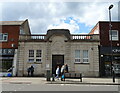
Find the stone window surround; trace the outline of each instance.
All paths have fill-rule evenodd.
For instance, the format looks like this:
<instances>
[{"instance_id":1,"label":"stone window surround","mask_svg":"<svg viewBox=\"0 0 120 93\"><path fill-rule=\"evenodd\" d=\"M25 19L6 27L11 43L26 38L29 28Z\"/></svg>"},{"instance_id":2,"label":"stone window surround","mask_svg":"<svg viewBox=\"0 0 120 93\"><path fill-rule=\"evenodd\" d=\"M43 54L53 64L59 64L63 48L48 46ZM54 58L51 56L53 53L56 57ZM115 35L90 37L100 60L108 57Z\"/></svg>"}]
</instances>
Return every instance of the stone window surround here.
<instances>
[{"instance_id":1,"label":"stone window surround","mask_svg":"<svg viewBox=\"0 0 120 93\"><path fill-rule=\"evenodd\" d=\"M32 57L31 58L28 54L28 63L42 63L42 51L43 50L37 49L32 50L34 49L28 49L31 50L35 51L34 52L34 56ZM39 56L37 56L38 54L37 55L38 52L36 52L40 50L41 52L38 53L40 53ZM30 62L29 60L34 60ZM41 61L36 61L39 60ZM29 52L29 51L28 50L28 52Z\"/></svg>"},{"instance_id":2,"label":"stone window surround","mask_svg":"<svg viewBox=\"0 0 120 93\"><path fill-rule=\"evenodd\" d=\"M83 58L83 51L87 51L85 50L81 50L77 49L74 51L79 50L80 52L80 59L79 57L80 61L81 62L75 62L76 59L79 59L77 58L75 58L74 63L77 64L89 64L89 50L87 50L88 52L88 58ZM83 62L84 59L88 59L88 62ZM81 57L81 55L82 55L82 56ZM74 55L74 57L75 57L75 56Z\"/></svg>"}]
</instances>

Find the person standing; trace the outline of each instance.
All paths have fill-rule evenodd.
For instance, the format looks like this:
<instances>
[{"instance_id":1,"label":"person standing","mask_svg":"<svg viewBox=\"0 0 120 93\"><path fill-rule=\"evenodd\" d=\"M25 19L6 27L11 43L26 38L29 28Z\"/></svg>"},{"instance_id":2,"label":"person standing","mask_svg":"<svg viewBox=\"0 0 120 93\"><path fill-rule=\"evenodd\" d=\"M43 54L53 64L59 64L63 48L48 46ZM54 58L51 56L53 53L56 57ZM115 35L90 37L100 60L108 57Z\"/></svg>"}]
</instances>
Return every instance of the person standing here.
<instances>
[{"instance_id":1,"label":"person standing","mask_svg":"<svg viewBox=\"0 0 120 93\"><path fill-rule=\"evenodd\" d=\"M65 64L65 73L68 73L68 66L69 65Z\"/></svg>"},{"instance_id":2,"label":"person standing","mask_svg":"<svg viewBox=\"0 0 120 93\"><path fill-rule=\"evenodd\" d=\"M59 66L57 66L56 73L57 76L55 77L59 79L60 70Z\"/></svg>"},{"instance_id":3,"label":"person standing","mask_svg":"<svg viewBox=\"0 0 120 93\"><path fill-rule=\"evenodd\" d=\"M65 66L64 64L61 68L61 81L65 80L64 79L64 74Z\"/></svg>"},{"instance_id":4,"label":"person standing","mask_svg":"<svg viewBox=\"0 0 120 93\"><path fill-rule=\"evenodd\" d=\"M65 66L63 65L61 68L61 76L64 72Z\"/></svg>"},{"instance_id":5,"label":"person standing","mask_svg":"<svg viewBox=\"0 0 120 93\"><path fill-rule=\"evenodd\" d=\"M34 68L35 67L31 66L31 76L34 76Z\"/></svg>"},{"instance_id":6,"label":"person standing","mask_svg":"<svg viewBox=\"0 0 120 93\"><path fill-rule=\"evenodd\" d=\"M28 78L30 76L31 68L30 66L27 70L28 74Z\"/></svg>"}]
</instances>

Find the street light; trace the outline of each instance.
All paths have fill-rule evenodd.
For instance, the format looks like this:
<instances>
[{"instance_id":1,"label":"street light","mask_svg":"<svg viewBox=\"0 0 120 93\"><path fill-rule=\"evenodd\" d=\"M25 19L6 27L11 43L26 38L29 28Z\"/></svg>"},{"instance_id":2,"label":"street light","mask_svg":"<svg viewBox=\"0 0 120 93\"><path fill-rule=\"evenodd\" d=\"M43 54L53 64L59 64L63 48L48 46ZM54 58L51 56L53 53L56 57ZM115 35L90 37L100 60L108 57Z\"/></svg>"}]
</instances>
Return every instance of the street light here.
<instances>
[{"instance_id":1,"label":"street light","mask_svg":"<svg viewBox=\"0 0 120 93\"><path fill-rule=\"evenodd\" d=\"M111 11L110 11L113 7L113 5L110 5L109 8L109 28L111 36L110 39L111 37L111 43L110 41L111 47L111 73L113 77L113 82L115 82L115 76L113 64L112 61L113 63L113 54L112 49L113 51L112 44L112 33L111 26L112 28L111 21Z\"/></svg>"}]
</instances>

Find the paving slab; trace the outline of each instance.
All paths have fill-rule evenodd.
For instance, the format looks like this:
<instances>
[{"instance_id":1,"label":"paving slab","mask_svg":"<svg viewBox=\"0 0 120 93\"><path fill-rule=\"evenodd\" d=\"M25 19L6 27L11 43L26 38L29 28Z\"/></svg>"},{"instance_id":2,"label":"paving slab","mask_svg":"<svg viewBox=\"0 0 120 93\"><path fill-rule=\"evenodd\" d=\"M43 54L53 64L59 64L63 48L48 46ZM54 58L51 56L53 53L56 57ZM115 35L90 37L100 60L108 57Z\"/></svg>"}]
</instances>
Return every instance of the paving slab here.
<instances>
[{"instance_id":1,"label":"paving slab","mask_svg":"<svg viewBox=\"0 0 120 93\"><path fill-rule=\"evenodd\" d=\"M46 81L46 78L42 77L4 77L0 79L0 83L4 83L17 84L92 84L96 85L94 84L100 85L104 84L105 85L120 85L120 79L119 78L117 79L116 77L115 82L113 82L112 78L83 78L81 83L79 79L66 79L66 81L61 81L60 77L58 81L58 79L54 79L56 80L54 81L53 82L51 77L51 81Z\"/></svg>"}]
</instances>

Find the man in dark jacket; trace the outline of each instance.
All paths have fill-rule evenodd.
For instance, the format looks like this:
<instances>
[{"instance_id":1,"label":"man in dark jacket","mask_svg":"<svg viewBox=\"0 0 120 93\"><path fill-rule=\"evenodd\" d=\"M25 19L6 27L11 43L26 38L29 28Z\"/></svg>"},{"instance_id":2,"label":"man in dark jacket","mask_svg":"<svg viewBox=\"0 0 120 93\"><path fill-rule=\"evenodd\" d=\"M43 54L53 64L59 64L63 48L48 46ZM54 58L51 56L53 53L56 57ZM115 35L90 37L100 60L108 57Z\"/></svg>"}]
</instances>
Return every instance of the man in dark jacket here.
<instances>
[{"instance_id":1,"label":"man in dark jacket","mask_svg":"<svg viewBox=\"0 0 120 93\"><path fill-rule=\"evenodd\" d=\"M30 75L31 68L30 66L27 70L28 74L28 78Z\"/></svg>"},{"instance_id":2,"label":"man in dark jacket","mask_svg":"<svg viewBox=\"0 0 120 93\"><path fill-rule=\"evenodd\" d=\"M35 67L31 66L31 76L34 76L34 68Z\"/></svg>"}]
</instances>

